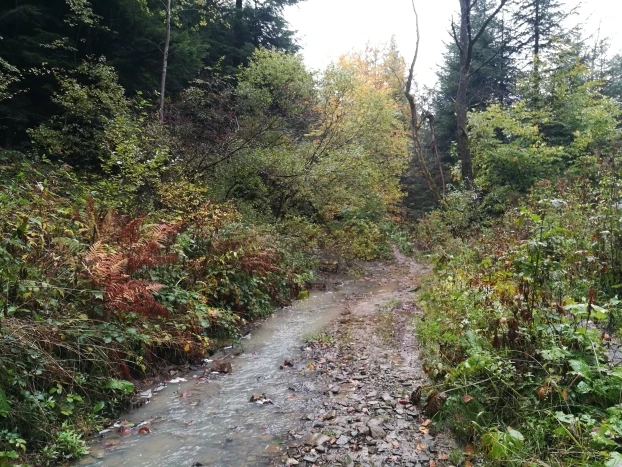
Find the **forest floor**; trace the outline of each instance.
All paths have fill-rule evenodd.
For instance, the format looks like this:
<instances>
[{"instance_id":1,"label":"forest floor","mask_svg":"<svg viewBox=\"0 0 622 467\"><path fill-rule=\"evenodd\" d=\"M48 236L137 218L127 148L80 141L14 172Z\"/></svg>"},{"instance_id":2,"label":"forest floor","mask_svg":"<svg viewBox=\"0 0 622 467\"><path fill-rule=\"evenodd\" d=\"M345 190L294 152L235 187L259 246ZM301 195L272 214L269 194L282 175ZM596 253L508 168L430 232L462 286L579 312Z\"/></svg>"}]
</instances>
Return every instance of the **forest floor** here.
<instances>
[{"instance_id":1,"label":"forest floor","mask_svg":"<svg viewBox=\"0 0 622 467\"><path fill-rule=\"evenodd\" d=\"M320 395L297 431L290 432L290 439L285 442L286 452L281 460L285 465L378 466L387 465L421 467L449 466L455 444L448 433L432 433L433 428L416 390L427 383L427 377L423 371L415 331L416 317L422 314L415 303L415 294L422 276L427 272L424 267L396 252L396 261L381 267L371 278L382 283L397 282L397 290L375 295L364 294L350 297L344 305L343 313L315 340L308 343L296 366L304 365L313 371L308 374Z\"/></svg>"}]
</instances>

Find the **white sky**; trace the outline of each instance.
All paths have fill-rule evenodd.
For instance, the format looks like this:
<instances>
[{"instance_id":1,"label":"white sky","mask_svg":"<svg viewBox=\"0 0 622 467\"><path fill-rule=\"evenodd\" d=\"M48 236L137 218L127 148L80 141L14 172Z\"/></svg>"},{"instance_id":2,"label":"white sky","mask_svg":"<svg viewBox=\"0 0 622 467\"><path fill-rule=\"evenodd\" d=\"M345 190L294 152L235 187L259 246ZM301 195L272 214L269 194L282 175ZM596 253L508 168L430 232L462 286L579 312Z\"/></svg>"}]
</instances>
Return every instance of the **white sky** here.
<instances>
[{"instance_id":1,"label":"white sky","mask_svg":"<svg viewBox=\"0 0 622 467\"><path fill-rule=\"evenodd\" d=\"M339 56L354 49L363 49L368 42L374 44L387 43L394 34L401 52L409 62L413 54L415 40L414 17L411 0L306 0L301 4L287 8L285 16L298 35L306 63L311 69L322 69ZM441 61L445 42L451 39L448 33L451 18L459 5L458 0L415 0L419 16L421 36L420 52L417 70L418 82L430 86L434 84L436 66ZM622 33L618 32L622 21L622 0L584 0L577 22L587 20L584 35L596 34L600 26L600 37L611 37L612 51L622 51ZM573 6L578 4L579 0L567 0L566 5Z\"/></svg>"}]
</instances>

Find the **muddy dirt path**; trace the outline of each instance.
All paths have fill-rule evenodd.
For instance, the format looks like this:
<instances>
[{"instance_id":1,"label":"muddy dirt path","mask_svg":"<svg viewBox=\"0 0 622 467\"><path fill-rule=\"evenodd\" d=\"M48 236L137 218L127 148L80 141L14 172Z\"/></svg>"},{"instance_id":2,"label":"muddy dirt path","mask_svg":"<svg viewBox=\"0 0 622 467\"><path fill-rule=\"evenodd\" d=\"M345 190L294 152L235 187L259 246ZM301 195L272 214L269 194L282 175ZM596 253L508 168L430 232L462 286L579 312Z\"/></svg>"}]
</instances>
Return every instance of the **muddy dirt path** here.
<instances>
[{"instance_id":1,"label":"muddy dirt path","mask_svg":"<svg viewBox=\"0 0 622 467\"><path fill-rule=\"evenodd\" d=\"M397 290L375 295L362 295L350 297L340 317L327 328L325 336L305 348L298 364L315 370L306 377L322 390L322 394L300 428L290 434L290 438L286 443L288 450L281 459L282 465L377 466L387 465L421 467L448 466L454 444L446 434L430 434L430 421L413 399L417 399L417 388L425 384L427 379L421 367L414 326L415 317L420 313L415 302L415 291L422 276L427 270L396 252L397 261L378 270L372 278L382 282L393 281L398 283Z\"/></svg>"}]
</instances>

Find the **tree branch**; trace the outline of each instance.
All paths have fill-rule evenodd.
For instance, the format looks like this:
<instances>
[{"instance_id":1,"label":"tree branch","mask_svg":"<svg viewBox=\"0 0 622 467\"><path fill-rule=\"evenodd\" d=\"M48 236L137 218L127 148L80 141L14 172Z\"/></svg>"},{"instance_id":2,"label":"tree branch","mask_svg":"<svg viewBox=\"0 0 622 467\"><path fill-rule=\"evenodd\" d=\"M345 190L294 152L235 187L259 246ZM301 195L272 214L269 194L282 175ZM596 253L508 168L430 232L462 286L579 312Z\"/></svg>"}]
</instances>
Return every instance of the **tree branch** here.
<instances>
[{"instance_id":1,"label":"tree branch","mask_svg":"<svg viewBox=\"0 0 622 467\"><path fill-rule=\"evenodd\" d=\"M451 34L454 40L455 44L458 48L460 53L462 53L462 49L455 27L456 26L452 15L451 26Z\"/></svg>"},{"instance_id":2,"label":"tree branch","mask_svg":"<svg viewBox=\"0 0 622 467\"><path fill-rule=\"evenodd\" d=\"M488 17L483 24L475 36L470 42L471 42L470 46L472 47L479 39L485 31L489 24L497 15L502 9L509 0L501 0L499 4L492 14L488 16Z\"/></svg>"},{"instance_id":3,"label":"tree branch","mask_svg":"<svg viewBox=\"0 0 622 467\"><path fill-rule=\"evenodd\" d=\"M410 95L412 87L412 83L414 78L414 71L418 56L420 41L419 19L414 0L412 0L412 5L415 16L416 36L416 47L414 56L409 71L408 82L407 80L406 91L407 95Z\"/></svg>"}]
</instances>

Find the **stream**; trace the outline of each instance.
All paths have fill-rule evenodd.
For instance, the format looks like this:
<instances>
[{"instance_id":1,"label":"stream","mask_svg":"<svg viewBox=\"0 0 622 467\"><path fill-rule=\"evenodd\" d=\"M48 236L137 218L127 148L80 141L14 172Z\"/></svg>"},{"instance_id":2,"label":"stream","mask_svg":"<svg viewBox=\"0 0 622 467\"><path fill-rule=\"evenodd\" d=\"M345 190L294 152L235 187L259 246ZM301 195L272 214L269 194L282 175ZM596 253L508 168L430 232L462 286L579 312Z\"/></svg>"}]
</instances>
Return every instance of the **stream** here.
<instances>
[{"instance_id":1,"label":"stream","mask_svg":"<svg viewBox=\"0 0 622 467\"><path fill-rule=\"evenodd\" d=\"M346 297L356 294L374 294L390 292L396 288L396 284L379 285L376 278L356 281L345 280L337 287L326 292L314 291L307 300L296 301L294 305L278 311L255 329L248 339L241 340L243 352L231 360L234 369L231 374L210 374L205 378L202 371L186 375L187 381L169 385L154 396L150 403L125 415L124 419L137 425L149 419L149 434L140 434L136 428L125 436L112 429L103 439L91 446L91 454L76 465L94 467L141 466L160 467L190 467L194 464L215 467L271 465L281 453L281 445L289 430L295 429L307 412L309 407L321 400L322 391L301 373L309 370L304 363L298 363L305 336L316 334L342 311ZM261 405L249 402L251 394L264 394L273 401L273 405ZM293 361L295 368L278 369L285 359Z\"/></svg>"}]
</instances>

